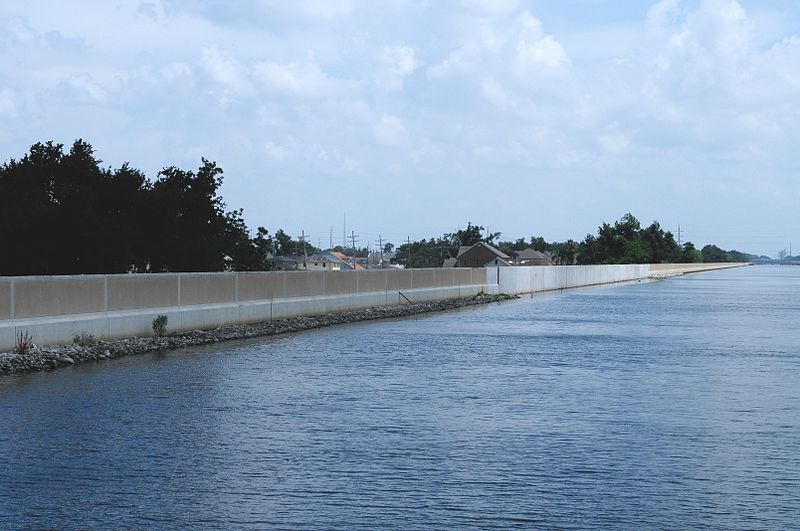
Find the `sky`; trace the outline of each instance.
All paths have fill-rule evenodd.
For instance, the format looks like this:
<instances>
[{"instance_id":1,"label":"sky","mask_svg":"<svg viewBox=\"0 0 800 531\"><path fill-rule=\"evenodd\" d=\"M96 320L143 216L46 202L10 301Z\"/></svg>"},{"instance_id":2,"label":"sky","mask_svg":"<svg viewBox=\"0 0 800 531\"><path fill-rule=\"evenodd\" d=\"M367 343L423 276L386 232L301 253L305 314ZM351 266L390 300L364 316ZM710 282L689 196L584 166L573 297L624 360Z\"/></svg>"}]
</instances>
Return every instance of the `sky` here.
<instances>
[{"instance_id":1,"label":"sky","mask_svg":"<svg viewBox=\"0 0 800 531\"><path fill-rule=\"evenodd\" d=\"M322 246L342 244L344 218L363 246L440 236L473 222L510 240L539 234L550 241L582 238L631 211L644 225L656 220L673 233L681 226L683 240L774 256L783 248L800 249L800 3L793 0L558 0L382 0L266 1L248 0L48 1L0 2L0 162L23 156L34 142L52 140L69 145L78 137L90 142L106 167L129 162L153 180L164 166L196 169L204 156L225 169L222 194L229 209L243 208L247 225L307 235Z\"/></svg>"}]
</instances>

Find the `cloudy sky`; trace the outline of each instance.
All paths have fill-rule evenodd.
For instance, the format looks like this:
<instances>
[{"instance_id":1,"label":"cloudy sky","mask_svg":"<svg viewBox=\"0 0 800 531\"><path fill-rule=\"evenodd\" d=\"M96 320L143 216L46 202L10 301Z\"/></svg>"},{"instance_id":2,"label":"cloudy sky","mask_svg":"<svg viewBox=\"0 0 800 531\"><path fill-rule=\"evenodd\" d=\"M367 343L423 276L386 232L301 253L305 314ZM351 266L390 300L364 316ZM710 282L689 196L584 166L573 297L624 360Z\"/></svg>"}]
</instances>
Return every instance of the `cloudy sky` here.
<instances>
[{"instance_id":1,"label":"cloudy sky","mask_svg":"<svg viewBox=\"0 0 800 531\"><path fill-rule=\"evenodd\" d=\"M106 165L118 166L127 160L153 178L164 165L196 168L205 156L225 169L224 197L229 207L243 207L248 225L311 234L313 243L341 243L343 214L364 245L381 237L396 242L446 233L471 221L503 233L504 240L543 234L548 240L578 239L631 210L644 224L656 219L673 232L680 224L689 240L773 255L791 242L800 250L800 4L794 0L625 0L497 0L269 1L183 0L51 2L31 1L0 3L0 160L22 156L33 142L52 139L67 144L80 137L90 142Z\"/></svg>"}]
</instances>

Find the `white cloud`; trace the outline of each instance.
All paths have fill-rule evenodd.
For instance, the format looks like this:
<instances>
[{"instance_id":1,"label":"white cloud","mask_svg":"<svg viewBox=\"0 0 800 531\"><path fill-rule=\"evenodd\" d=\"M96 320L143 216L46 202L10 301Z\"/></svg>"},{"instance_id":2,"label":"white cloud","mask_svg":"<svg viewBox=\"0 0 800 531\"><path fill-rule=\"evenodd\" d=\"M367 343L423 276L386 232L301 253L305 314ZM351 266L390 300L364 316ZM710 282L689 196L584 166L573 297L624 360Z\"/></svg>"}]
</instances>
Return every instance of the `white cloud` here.
<instances>
[{"instance_id":1,"label":"white cloud","mask_svg":"<svg viewBox=\"0 0 800 531\"><path fill-rule=\"evenodd\" d=\"M303 13L314 18L328 19L332 19L349 16L352 12L354 7L352 0L325 0L321 1L315 0L304 0L298 4ZM282 0L279 0L278 4L288 4Z\"/></svg>"},{"instance_id":2,"label":"white cloud","mask_svg":"<svg viewBox=\"0 0 800 531\"><path fill-rule=\"evenodd\" d=\"M658 31L670 26L676 22L680 14L679 0L661 0L650 7L647 14L646 20L649 26Z\"/></svg>"},{"instance_id":3,"label":"white cloud","mask_svg":"<svg viewBox=\"0 0 800 531\"><path fill-rule=\"evenodd\" d=\"M505 108L513 106L513 100L512 98L505 89L496 79L490 77L484 79L481 84L482 90L487 99L500 108Z\"/></svg>"},{"instance_id":4,"label":"white cloud","mask_svg":"<svg viewBox=\"0 0 800 531\"><path fill-rule=\"evenodd\" d=\"M405 145L408 140L408 131L400 118L383 112L378 122L374 127L374 135L378 143L388 146L397 147Z\"/></svg>"},{"instance_id":5,"label":"white cloud","mask_svg":"<svg viewBox=\"0 0 800 531\"><path fill-rule=\"evenodd\" d=\"M510 14L519 9L520 5L519 0L460 0L455 3L459 8L477 15L492 16L498 16Z\"/></svg>"},{"instance_id":6,"label":"white cloud","mask_svg":"<svg viewBox=\"0 0 800 531\"><path fill-rule=\"evenodd\" d=\"M467 71L469 67L469 63L465 56L465 49L459 49L450 52L442 61L427 68L426 74L428 78L435 79L441 79L449 77L454 74Z\"/></svg>"},{"instance_id":7,"label":"white cloud","mask_svg":"<svg viewBox=\"0 0 800 531\"><path fill-rule=\"evenodd\" d=\"M0 145L6 156L20 155L30 143L56 135L75 136L126 148L122 156L152 172L165 164L214 155L226 171L225 200L254 214L251 225L269 223L252 189L266 160L290 194L321 186L320 201L341 201L344 195L359 197L359 177L395 167L413 186L428 185L432 192L418 202L420 211L433 212L451 190L445 175L475 184L490 175L501 185L537 181L557 196L559 180L569 173L577 189L591 189L600 181L610 190L656 187L689 191L709 175L764 175L764 187L800 191L793 170L800 84L800 13L751 0L655 0L638 22L631 20L631 10L606 1L608 23L587 23L558 2L535 12L528 2L486 0L433 2L269 1L246 2L149 0L146 4L97 3L91 14L78 16L67 3L33 1L0 6L0 114L5 122ZM297 213L279 205L272 215L281 222ZM652 189L646 195L625 197L646 210ZM497 216L526 206L511 197L509 209L493 209ZM586 198L584 206L609 199L598 193ZM321 174L333 176L330 189L319 183ZM595 210L585 209L593 224L602 218ZM114 165L116 154L99 153Z\"/></svg>"},{"instance_id":8,"label":"white cloud","mask_svg":"<svg viewBox=\"0 0 800 531\"><path fill-rule=\"evenodd\" d=\"M333 87L332 80L321 70L319 65L311 59L304 62L294 62L284 63L268 60L254 66L254 75L264 87L271 91L310 96L324 96L326 91Z\"/></svg>"},{"instance_id":9,"label":"white cloud","mask_svg":"<svg viewBox=\"0 0 800 531\"><path fill-rule=\"evenodd\" d=\"M287 159L291 154L290 150L283 146L276 144L272 142L268 142L264 145L264 149L267 155L273 160L281 162Z\"/></svg>"},{"instance_id":10,"label":"white cloud","mask_svg":"<svg viewBox=\"0 0 800 531\"><path fill-rule=\"evenodd\" d=\"M621 134L607 134L599 137L599 143L606 151L612 154L617 155L624 153L630 146L631 142L628 136Z\"/></svg>"},{"instance_id":11,"label":"white cloud","mask_svg":"<svg viewBox=\"0 0 800 531\"><path fill-rule=\"evenodd\" d=\"M2 89L0 92L0 117L4 116L9 117L16 116L18 108L17 98L14 92L8 89Z\"/></svg>"},{"instance_id":12,"label":"white cloud","mask_svg":"<svg viewBox=\"0 0 800 531\"><path fill-rule=\"evenodd\" d=\"M104 102L109 99L109 95L107 91L88 74L79 74L81 75L72 76L65 80L65 84L91 100L98 102Z\"/></svg>"},{"instance_id":13,"label":"white cloud","mask_svg":"<svg viewBox=\"0 0 800 531\"><path fill-rule=\"evenodd\" d=\"M345 171L352 172L356 171L361 169L361 164L358 160L351 158L345 158L342 163L342 167Z\"/></svg>"},{"instance_id":14,"label":"white cloud","mask_svg":"<svg viewBox=\"0 0 800 531\"><path fill-rule=\"evenodd\" d=\"M244 94L252 92L252 87L243 68L232 54L224 52L215 47L210 47L202 50L202 57L200 63L202 67L209 76L228 90L236 94Z\"/></svg>"},{"instance_id":15,"label":"white cloud","mask_svg":"<svg viewBox=\"0 0 800 531\"><path fill-rule=\"evenodd\" d=\"M412 74L416 69L419 66L415 59L415 53L414 49L408 46L400 44L393 46L384 46L378 54L378 60L379 68L376 76L376 80L379 85L392 90L398 90L402 88L404 78Z\"/></svg>"},{"instance_id":16,"label":"white cloud","mask_svg":"<svg viewBox=\"0 0 800 531\"><path fill-rule=\"evenodd\" d=\"M543 68L556 69L570 64L570 60L563 46L552 36L544 33L541 21L526 11L521 16L522 30L519 35L516 46L515 63L520 71L537 71Z\"/></svg>"}]
</instances>

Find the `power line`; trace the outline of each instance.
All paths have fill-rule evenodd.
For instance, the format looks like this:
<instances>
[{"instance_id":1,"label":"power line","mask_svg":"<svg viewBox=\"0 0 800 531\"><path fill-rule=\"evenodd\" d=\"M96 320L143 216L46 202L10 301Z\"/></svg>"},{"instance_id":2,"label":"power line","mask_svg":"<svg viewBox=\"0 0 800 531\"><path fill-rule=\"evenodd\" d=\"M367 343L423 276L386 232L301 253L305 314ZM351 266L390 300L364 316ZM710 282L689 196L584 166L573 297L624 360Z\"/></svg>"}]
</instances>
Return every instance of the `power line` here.
<instances>
[{"instance_id":1,"label":"power line","mask_svg":"<svg viewBox=\"0 0 800 531\"><path fill-rule=\"evenodd\" d=\"M354 231L351 231L351 237L350 235L351 242L351 246L353 254L352 260L353 262L353 270L357 269L356 268L356 244L358 241L359 236L355 235Z\"/></svg>"}]
</instances>

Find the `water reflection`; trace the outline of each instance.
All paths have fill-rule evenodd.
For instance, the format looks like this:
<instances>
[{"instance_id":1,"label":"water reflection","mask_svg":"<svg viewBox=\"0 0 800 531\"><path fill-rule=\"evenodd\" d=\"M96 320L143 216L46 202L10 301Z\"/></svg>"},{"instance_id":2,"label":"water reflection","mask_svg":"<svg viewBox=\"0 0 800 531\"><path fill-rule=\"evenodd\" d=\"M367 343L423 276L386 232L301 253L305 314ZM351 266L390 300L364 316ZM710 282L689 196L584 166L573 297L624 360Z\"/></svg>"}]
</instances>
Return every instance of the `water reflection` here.
<instances>
[{"instance_id":1,"label":"water reflection","mask_svg":"<svg viewBox=\"0 0 800 531\"><path fill-rule=\"evenodd\" d=\"M181 528L282 527L324 528L538 526L583 527L792 527L800 514L800 444L796 313L800 299L800 269L765 267L710 273L659 282L569 291L413 319L354 324L276 338L251 340L78 366L50 373L0 378L0 526Z\"/></svg>"}]
</instances>

